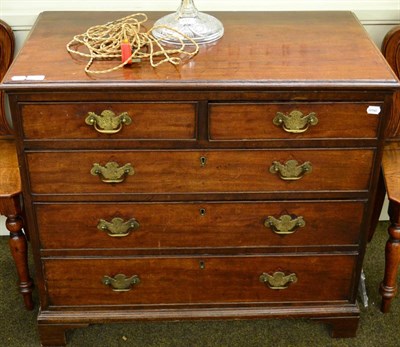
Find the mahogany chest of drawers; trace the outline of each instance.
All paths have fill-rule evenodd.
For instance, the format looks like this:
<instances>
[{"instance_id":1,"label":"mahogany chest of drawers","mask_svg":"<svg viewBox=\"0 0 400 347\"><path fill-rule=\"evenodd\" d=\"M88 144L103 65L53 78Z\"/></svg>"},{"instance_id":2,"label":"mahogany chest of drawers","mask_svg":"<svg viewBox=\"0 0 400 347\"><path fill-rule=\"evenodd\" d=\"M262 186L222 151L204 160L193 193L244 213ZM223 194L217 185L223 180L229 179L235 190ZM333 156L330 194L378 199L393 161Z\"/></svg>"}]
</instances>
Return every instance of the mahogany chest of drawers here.
<instances>
[{"instance_id":1,"label":"mahogany chest of drawers","mask_svg":"<svg viewBox=\"0 0 400 347\"><path fill-rule=\"evenodd\" d=\"M398 81L353 14L347 12L217 13L225 28L225 36L213 45L201 46L197 56L177 67L165 64L153 69L147 61L104 75L88 76L83 72L86 61L69 56L64 46L74 35L83 32L90 26L122 17L127 13L49 12L41 14L30 36L2 84L9 97L16 134L41 307L37 322L43 346L64 346L64 330L95 323L132 321L142 319L215 319L307 317L331 324L333 337L355 336L359 318L359 311L356 299L374 193L379 171L384 129ZM43 75L43 81L16 81L13 76ZM103 127L101 119L117 122L113 129ZM162 13L151 13L151 20L159 18ZM98 66L109 67L111 62L103 62Z\"/></svg>"}]
</instances>

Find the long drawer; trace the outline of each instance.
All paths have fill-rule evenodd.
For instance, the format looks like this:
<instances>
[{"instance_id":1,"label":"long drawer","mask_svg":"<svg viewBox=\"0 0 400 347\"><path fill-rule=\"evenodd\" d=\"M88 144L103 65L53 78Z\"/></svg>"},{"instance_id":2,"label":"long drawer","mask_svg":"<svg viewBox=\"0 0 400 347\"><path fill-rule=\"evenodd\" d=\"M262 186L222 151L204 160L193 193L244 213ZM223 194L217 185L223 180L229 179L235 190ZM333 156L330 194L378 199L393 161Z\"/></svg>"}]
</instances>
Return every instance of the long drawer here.
<instances>
[{"instance_id":1,"label":"long drawer","mask_svg":"<svg viewBox=\"0 0 400 347\"><path fill-rule=\"evenodd\" d=\"M273 201L271 202L239 202L225 203L221 202L209 203L196 202L188 203L103 203L91 204L87 203L67 204L34 204L42 249L134 249L138 250L149 249L156 253L164 249L211 248L233 248L238 249L249 248L326 245L354 245L358 242L364 207L364 201L293 201L289 202Z\"/></svg>"},{"instance_id":2,"label":"long drawer","mask_svg":"<svg viewBox=\"0 0 400 347\"><path fill-rule=\"evenodd\" d=\"M260 140L283 139L317 139L376 138L380 119L379 115L382 104L377 103L258 103L210 103L209 108L209 136L211 140Z\"/></svg>"},{"instance_id":3,"label":"long drawer","mask_svg":"<svg viewBox=\"0 0 400 347\"><path fill-rule=\"evenodd\" d=\"M27 158L32 194L93 193L113 194L118 193L156 193L231 192L237 193L244 192L315 191L344 191L348 190L368 191L374 154L374 149L303 149L297 150L254 150L250 152L245 150L169 151L72 151L27 152Z\"/></svg>"},{"instance_id":4,"label":"long drawer","mask_svg":"<svg viewBox=\"0 0 400 347\"><path fill-rule=\"evenodd\" d=\"M81 102L77 103L66 103L22 104L22 122L24 137L28 139L141 139L149 140L168 139L188 140L196 138L197 103L181 103L168 102L136 103L102 103Z\"/></svg>"},{"instance_id":5,"label":"long drawer","mask_svg":"<svg viewBox=\"0 0 400 347\"><path fill-rule=\"evenodd\" d=\"M317 256L295 255L282 255L277 256L204 257L115 258L84 259L82 258L44 259L44 270L50 306L108 305L195 304L261 303L349 301L356 261L356 255L321 255Z\"/></svg>"}]
</instances>

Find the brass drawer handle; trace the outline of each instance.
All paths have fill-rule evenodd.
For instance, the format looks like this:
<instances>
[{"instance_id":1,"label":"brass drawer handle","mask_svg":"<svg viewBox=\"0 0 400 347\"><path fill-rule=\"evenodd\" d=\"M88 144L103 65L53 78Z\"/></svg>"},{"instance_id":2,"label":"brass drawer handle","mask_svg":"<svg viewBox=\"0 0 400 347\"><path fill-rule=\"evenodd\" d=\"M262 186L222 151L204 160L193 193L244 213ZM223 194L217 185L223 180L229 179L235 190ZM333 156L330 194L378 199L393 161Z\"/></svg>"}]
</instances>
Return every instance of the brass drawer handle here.
<instances>
[{"instance_id":1,"label":"brass drawer handle","mask_svg":"<svg viewBox=\"0 0 400 347\"><path fill-rule=\"evenodd\" d=\"M271 275L267 273L262 273L259 278L260 282L264 283L265 284L271 289L276 290L280 290L287 289L290 284L292 283L296 283L298 279L296 274L294 273L287 275L284 272L278 271Z\"/></svg>"},{"instance_id":2,"label":"brass drawer handle","mask_svg":"<svg viewBox=\"0 0 400 347\"><path fill-rule=\"evenodd\" d=\"M132 120L125 111L118 116L116 116L115 113L109 110L105 110L99 115L93 112L88 112L88 115L85 120L85 123L94 127L97 132L104 134L113 134L117 133L122 129L123 125L127 125L131 124Z\"/></svg>"},{"instance_id":3,"label":"brass drawer handle","mask_svg":"<svg viewBox=\"0 0 400 347\"><path fill-rule=\"evenodd\" d=\"M308 161L300 165L298 163L296 160L289 160L282 164L278 161L274 161L269 170L273 174L279 173L279 177L283 180L298 180L302 178L306 174L312 172L312 164Z\"/></svg>"},{"instance_id":4,"label":"brass drawer handle","mask_svg":"<svg viewBox=\"0 0 400 347\"><path fill-rule=\"evenodd\" d=\"M134 218L128 219L130 220L124 221L122 218L116 217L109 222L103 219L100 219L97 226L98 229L107 232L108 235L112 237L124 237L130 234L130 232L138 229L140 225L138 221Z\"/></svg>"},{"instance_id":5,"label":"brass drawer handle","mask_svg":"<svg viewBox=\"0 0 400 347\"><path fill-rule=\"evenodd\" d=\"M103 284L111 287L113 291L120 292L128 291L132 289L133 286L139 284L140 280L138 276L136 275L129 277L123 274L118 274L113 277L108 276L106 275L102 278L102 282Z\"/></svg>"},{"instance_id":6,"label":"brass drawer handle","mask_svg":"<svg viewBox=\"0 0 400 347\"><path fill-rule=\"evenodd\" d=\"M282 215L277 219L271 215L267 217L264 222L264 227L271 228L274 233L281 235L291 234L295 232L298 228L306 226L306 224L302 216L297 217L292 215Z\"/></svg>"},{"instance_id":7,"label":"brass drawer handle","mask_svg":"<svg viewBox=\"0 0 400 347\"><path fill-rule=\"evenodd\" d=\"M277 112L276 116L273 120L273 124L277 126L282 126L283 130L289 133L302 133L308 130L310 125L314 126L314 125L318 124L318 119L315 112L312 112L305 116L304 117L303 113L297 110L294 110L287 115L281 112Z\"/></svg>"},{"instance_id":8,"label":"brass drawer handle","mask_svg":"<svg viewBox=\"0 0 400 347\"><path fill-rule=\"evenodd\" d=\"M93 164L93 166L90 173L95 176L99 176L103 182L108 183L120 183L124 181L127 175L131 175L135 174L134 169L130 163L128 163L122 166L115 162L107 162L104 167L97 163Z\"/></svg>"}]
</instances>

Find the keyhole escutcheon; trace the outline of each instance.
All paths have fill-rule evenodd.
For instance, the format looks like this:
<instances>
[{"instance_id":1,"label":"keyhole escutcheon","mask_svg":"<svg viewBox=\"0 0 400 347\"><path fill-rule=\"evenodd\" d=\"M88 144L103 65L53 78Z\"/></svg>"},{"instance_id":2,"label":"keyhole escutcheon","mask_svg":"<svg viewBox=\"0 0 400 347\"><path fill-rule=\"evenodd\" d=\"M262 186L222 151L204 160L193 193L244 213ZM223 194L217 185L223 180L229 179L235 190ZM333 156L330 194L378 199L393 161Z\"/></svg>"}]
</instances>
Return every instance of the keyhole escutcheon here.
<instances>
[{"instance_id":1,"label":"keyhole escutcheon","mask_svg":"<svg viewBox=\"0 0 400 347\"><path fill-rule=\"evenodd\" d=\"M204 167L205 166L207 162L207 158L205 156L201 156L200 159L200 163L201 167Z\"/></svg>"}]
</instances>

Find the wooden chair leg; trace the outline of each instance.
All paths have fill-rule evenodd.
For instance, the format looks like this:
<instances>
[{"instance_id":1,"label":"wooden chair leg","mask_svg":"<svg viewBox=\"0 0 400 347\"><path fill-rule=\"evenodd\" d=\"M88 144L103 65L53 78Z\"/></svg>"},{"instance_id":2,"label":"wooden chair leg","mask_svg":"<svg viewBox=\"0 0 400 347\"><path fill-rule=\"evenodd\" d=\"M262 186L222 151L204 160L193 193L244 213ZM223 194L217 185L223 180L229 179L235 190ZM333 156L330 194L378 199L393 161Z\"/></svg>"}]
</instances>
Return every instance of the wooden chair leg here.
<instances>
[{"instance_id":1,"label":"wooden chair leg","mask_svg":"<svg viewBox=\"0 0 400 347\"><path fill-rule=\"evenodd\" d=\"M23 221L23 230L26 238L29 243L30 240L30 236L29 229L28 229L26 221L27 219L26 215L25 210L26 209L22 208L21 215L20 215Z\"/></svg>"},{"instance_id":2,"label":"wooden chair leg","mask_svg":"<svg viewBox=\"0 0 400 347\"><path fill-rule=\"evenodd\" d=\"M23 225L23 221L21 217L17 215L8 215L6 221L6 226L10 233L10 237L9 244L12 256L13 256L17 271L19 279L19 288L20 292L23 296L25 306L27 310L32 310L34 306L32 296L33 286L33 282L29 275L28 263L27 256L27 241L25 236L22 230Z\"/></svg>"},{"instance_id":3,"label":"wooden chair leg","mask_svg":"<svg viewBox=\"0 0 400 347\"><path fill-rule=\"evenodd\" d=\"M384 313L389 312L391 302L397 291L397 274L400 261L400 204L390 201L389 204L389 215L391 224L388 230L389 238L386 244L385 253L385 272L383 281L380 286L380 293L382 297L381 311Z\"/></svg>"}]
</instances>

